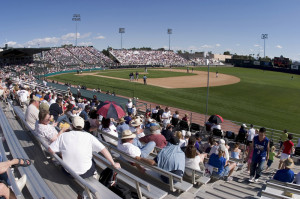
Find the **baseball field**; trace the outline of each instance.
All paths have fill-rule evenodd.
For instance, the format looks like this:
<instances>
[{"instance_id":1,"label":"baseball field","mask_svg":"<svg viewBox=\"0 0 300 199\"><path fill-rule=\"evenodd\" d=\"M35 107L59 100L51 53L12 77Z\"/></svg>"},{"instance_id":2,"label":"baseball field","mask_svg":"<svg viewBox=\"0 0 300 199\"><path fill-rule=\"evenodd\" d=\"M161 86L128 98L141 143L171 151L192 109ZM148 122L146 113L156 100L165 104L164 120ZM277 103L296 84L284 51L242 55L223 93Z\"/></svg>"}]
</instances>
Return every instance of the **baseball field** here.
<instances>
[{"instance_id":1,"label":"baseball field","mask_svg":"<svg viewBox=\"0 0 300 199\"><path fill-rule=\"evenodd\" d=\"M210 69L210 86L209 93L208 114L220 114L226 119L263 126L276 129L288 129L289 132L298 133L299 127L298 123L300 112L299 104L300 94L300 79L299 75L293 75L285 73L273 72L254 69L227 67L220 67L212 66ZM89 88L101 88L102 91L112 90L113 87L116 94L131 97L135 96L143 100L159 104L175 107L200 113L205 113L207 88L207 67L199 67L193 68L189 67L189 74L186 68L166 69L148 69L147 73L142 69L105 70L101 72L85 73L79 75L72 73L49 77L49 79L62 82L68 82L75 85L85 85ZM129 77L129 72L134 72L139 71L139 80L130 82ZM147 75L147 85L143 84L143 75ZM215 76L218 71L218 77Z\"/></svg>"}]
</instances>

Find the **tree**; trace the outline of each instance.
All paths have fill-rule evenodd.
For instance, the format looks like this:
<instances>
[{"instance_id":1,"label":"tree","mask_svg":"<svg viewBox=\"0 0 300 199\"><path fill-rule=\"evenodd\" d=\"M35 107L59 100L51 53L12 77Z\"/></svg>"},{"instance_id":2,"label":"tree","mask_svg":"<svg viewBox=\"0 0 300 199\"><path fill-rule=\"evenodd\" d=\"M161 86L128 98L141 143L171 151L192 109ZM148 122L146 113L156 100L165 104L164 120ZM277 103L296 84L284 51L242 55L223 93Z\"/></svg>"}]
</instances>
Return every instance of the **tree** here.
<instances>
[{"instance_id":1,"label":"tree","mask_svg":"<svg viewBox=\"0 0 300 199\"><path fill-rule=\"evenodd\" d=\"M225 55L231 55L229 51L226 51L222 54Z\"/></svg>"}]
</instances>

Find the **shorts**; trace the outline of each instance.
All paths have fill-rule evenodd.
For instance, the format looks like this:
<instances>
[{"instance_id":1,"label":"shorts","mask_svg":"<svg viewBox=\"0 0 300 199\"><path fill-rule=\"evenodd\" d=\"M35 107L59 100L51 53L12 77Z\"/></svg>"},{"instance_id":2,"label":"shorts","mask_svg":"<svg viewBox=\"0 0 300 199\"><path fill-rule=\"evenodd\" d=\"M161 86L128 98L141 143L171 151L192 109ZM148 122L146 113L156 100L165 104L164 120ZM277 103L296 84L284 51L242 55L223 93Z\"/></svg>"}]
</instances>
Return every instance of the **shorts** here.
<instances>
[{"instance_id":1,"label":"shorts","mask_svg":"<svg viewBox=\"0 0 300 199\"><path fill-rule=\"evenodd\" d=\"M283 161L289 158L290 156L290 155L285 153L281 153L280 161Z\"/></svg>"},{"instance_id":2,"label":"shorts","mask_svg":"<svg viewBox=\"0 0 300 199\"><path fill-rule=\"evenodd\" d=\"M268 160L267 165L269 167L272 165L273 161L274 160Z\"/></svg>"},{"instance_id":3,"label":"shorts","mask_svg":"<svg viewBox=\"0 0 300 199\"><path fill-rule=\"evenodd\" d=\"M218 172L213 171L212 175L218 178L225 177L223 176L228 176L229 172L230 172L229 167L230 166L226 166L220 174L216 173Z\"/></svg>"}]
</instances>

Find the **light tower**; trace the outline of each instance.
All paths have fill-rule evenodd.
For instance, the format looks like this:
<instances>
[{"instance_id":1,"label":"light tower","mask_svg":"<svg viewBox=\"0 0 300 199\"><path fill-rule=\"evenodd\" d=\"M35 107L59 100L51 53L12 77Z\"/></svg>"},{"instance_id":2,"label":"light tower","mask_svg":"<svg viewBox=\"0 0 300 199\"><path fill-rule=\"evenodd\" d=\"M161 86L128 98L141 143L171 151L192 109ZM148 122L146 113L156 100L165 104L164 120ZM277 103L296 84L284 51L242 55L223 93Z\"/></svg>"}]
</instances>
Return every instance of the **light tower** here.
<instances>
[{"instance_id":1,"label":"light tower","mask_svg":"<svg viewBox=\"0 0 300 199\"><path fill-rule=\"evenodd\" d=\"M265 57L265 40L268 39L268 34L262 34L261 37L262 40L263 38L264 42L264 59Z\"/></svg>"},{"instance_id":2,"label":"light tower","mask_svg":"<svg viewBox=\"0 0 300 199\"><path fill-rule=\"evenodd\" d=\"M169 52L170 50L170 36L172 33L172 29L168 29L167 32L169 36Z\"/></svg>"},{"instance_id":3,"label":"light tower","mask_svg":"<svg viewBox=\"0 0 300 199\"><path fill-rule=\"evenodd\" d=\"M78 21L82 21L81 20L80 14L73 14L72 22L73 21L75 21L76 23L76 41L75 46L77 46L77 23Z\"/></svg>"},{"instance_id":4,"label":"light tower","mask_svg":"<svg viewBox=\"0 0 300 199\"><path fill-rule=\"evenodd\" d=\"M119 28L119 32L121 35L121 50L122 48L122 34L125 33L125 28Z\"/></svg>"}]
</instances>

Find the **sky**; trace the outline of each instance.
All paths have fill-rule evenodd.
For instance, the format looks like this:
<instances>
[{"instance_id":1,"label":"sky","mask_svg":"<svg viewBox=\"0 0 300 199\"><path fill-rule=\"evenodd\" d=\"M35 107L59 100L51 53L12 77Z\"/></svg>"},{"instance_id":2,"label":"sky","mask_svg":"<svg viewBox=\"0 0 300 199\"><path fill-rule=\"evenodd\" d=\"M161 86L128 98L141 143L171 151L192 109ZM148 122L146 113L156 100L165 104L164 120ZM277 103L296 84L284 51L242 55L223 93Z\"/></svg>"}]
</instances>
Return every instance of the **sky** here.
<instances>
[{"instance_id":1,"label":"sky","mask_svg":"<svg viewBox=\"0 0 300 199\"><path fill-rule=\"evenodd\" d=\"M201 51L223 54L224 51L246 55L252 54L264 56L264 42L260 34L268 34L268 39L265 40L265 54L270 57L279 56L289 57L294 60L300 60L300 16L299 12L300 0L164 0L59 0L48 1L42 0L11 0L7 1L1 0L0 36L0 47L7 44L11 47L57 47L63 44L75 44L76 30L76 22L72 20L73 14L80 14L82 20L77 23L78 45L91 45L100 50L110 47L117 49L121 49L121 36L118 28L126 28L123 37L123 48L141 47L162 48L169 48L169 36L166 32L169 28L173 30L170 40L171 50L185 50L190 52Z\"/></svg>"}]
</instances>

